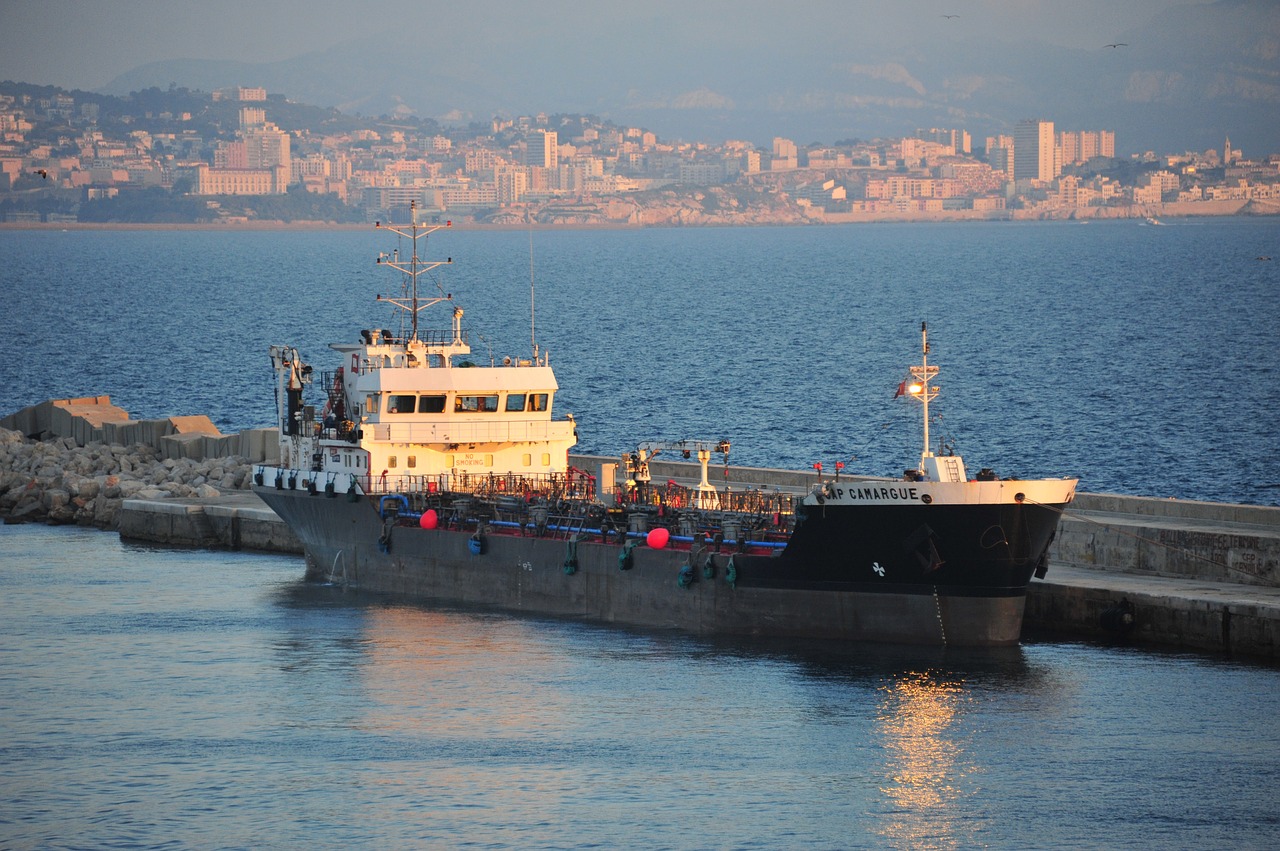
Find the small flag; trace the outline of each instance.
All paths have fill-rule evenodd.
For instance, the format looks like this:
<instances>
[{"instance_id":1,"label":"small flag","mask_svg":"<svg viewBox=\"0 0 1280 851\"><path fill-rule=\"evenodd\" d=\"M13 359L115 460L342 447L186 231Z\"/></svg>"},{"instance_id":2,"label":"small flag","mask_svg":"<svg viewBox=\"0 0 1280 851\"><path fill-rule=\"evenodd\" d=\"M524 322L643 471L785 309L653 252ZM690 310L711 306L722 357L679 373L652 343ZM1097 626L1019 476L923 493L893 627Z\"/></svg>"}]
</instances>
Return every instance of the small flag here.
<instances>
[{"instance_id":1,"label":"small flag","mask_svg":"<svg viewBox=\"0 0 1280 851\"><path fill-rule=\"evenodd\" d=\"M902 381L898 386L894 396L895 399L904 395L906 391L906 381Z\"/></svg>"}]
</instances>

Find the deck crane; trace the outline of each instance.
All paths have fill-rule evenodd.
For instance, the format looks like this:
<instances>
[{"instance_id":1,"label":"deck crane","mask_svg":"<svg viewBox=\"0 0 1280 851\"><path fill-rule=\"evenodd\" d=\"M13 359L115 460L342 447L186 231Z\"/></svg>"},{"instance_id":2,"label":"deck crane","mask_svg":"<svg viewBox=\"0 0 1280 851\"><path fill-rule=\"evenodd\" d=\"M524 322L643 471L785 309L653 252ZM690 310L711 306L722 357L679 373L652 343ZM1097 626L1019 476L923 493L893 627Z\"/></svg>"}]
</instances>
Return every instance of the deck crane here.
<instances>
[{"instance_id":1,"label":"deck crane","mask_svg":"<svg viewBox=\"0 0 1280 851\"><path fill-rule=\"evenodd\" d=\"M649 462L661 452L679 452L685 460L696 456L701 468L701 479L696 488L697 494L696 501L699 508L715 508L719 500L715 487L708 482L708 465L713 452L722 454L724 464L727 469L730 441L681 440L677 441L651 441L640 443L636 451L627 458L629 476L642 496L645 496L651 481Z\"/></svg>"}]
</instances>

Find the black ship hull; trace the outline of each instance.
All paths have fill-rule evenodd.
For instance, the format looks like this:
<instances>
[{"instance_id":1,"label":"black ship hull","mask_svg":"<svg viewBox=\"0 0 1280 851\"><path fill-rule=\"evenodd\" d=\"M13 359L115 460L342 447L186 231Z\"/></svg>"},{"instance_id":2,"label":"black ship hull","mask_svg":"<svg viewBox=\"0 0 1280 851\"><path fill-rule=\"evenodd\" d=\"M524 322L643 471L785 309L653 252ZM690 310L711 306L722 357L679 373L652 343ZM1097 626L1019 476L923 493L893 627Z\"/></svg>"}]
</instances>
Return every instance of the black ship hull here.
<instances>
[{"instance_id":1,"label":"black ship hull","mask_svg":"<svg viewBox=\"0 0 1280 851\"><path fill-rule=\"evenodd\" d=\"M616 536L514 530L478 537L472 529L426 529L389 523L370 500L261 487L256 491L296 533L306 548L309 579L340 582L359 589L411 598L485 605L497 608L707 634L751 635L967 646L1006 646L1019 641L1027 583L1044 560L1063 506L1032 504L957 505L853 505L807 506L789 541L768 555L760 547L696 544L689 548L650 548L634 537L628 546Z\"/></svg>"}]
</instances>

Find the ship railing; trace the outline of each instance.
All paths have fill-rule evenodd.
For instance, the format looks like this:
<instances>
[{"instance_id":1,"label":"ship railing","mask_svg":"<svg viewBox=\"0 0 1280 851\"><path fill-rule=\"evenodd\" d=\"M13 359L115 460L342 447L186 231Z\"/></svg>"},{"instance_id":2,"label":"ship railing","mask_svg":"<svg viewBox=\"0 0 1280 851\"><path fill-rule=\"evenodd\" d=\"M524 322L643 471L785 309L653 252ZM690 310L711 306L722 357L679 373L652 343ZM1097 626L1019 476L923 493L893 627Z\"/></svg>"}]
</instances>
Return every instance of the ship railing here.
<instances>
[{"instance_id":1,"label":"ship railing","mask_svg":"<svg viewBox=\"0 0 1280 851\"><path fill-rule=\"evenodd\" d=\"M417 333L418 340L425 344L428 350L444 350L459 342L469 347L469 330L461 329L457 338L453 329L419 329ZM383 354L375 353L364 357L360 360L360 372L368 372L387 367L404 366L403 354L398 356L402 359L397 360L397 353L389 353ZM374 345L400 347L409 342L408 338L384 332L384 335L367 341Z\"/></svg>"},{"instance_id":2,"label":"ship railing","mask_svg":"<svg viewBox=\"0 0 1280 851\"><path fill-rule=\"evenodd\" d=\"M465 494L488 500L508 499L513 504L527 505L532 501L558 502L563 500L590 502L596 499L596 481L594 477L576 468L570 468L567 472L546 474L487 474L443 473L432 475L415 475L403 474L378 476L371 479L367 492L373 496L396 494L433 496L441 494Z\"/></svg>"},{"instance_id":3,"label":"ship railing","mask_svg":"<svg viewBox=\"0 0 1280 851\"><path fill-rule=\"evenodd\" d=\"M448 423L379 423L372 426L374 440L404 443L483 443L521 441L544 441L566 439L572 436L573 424L568 421L536 420L491 420L464 422L456 420Z\"/></svg>"},{"instance_id":4,"label":"ship railing","mask_svg":"<svg viewBox=\"0 0 1280 851\"><path fill-rule=\"evenodd\" d=\"M739 514L772 515L790 516L795 513L796 496L790 494L758 488L748 488L738 491L726 490L708 491L682 485L669 479L664 485L631 488L619 493L618 501L679 509L698 509Z\"/></svg>"}]
</instances>

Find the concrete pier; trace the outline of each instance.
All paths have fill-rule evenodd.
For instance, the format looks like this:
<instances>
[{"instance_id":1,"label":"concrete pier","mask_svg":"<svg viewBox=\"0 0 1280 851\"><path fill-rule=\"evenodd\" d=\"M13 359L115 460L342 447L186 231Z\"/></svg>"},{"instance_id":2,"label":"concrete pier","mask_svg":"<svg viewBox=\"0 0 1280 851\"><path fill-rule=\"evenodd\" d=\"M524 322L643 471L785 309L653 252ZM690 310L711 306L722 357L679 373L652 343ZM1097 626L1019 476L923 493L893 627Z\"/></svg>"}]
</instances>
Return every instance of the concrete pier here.
<instances>
[{"instance_id":1,"label":"concrete pier","mask_svg":"<svg viewBox=\"0 0 1280 851\"><path fill-rule=\"evenodd\" d=\"M1024 630L1081 638L1131 641L1185 649L1216 652L1280 663L1280 588L1080 568L1052 564L1045 579L1031 582L1024 617Z\"/></svg>"},{"instance_id":2,"label":"concrete pier","mask_svg":"<svg viewBox=\"0 0 1280 851\"><path fill-rule=\"evenodd\" d=\"M119 514L119 535L124 538L178 545L214 548L242 549L299 554L303 552L302 544L282 520L253 493L236 493L208 499L125 499Z\"/></svg>"}]
</instances>

